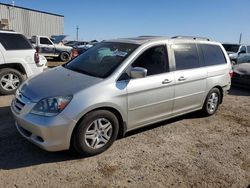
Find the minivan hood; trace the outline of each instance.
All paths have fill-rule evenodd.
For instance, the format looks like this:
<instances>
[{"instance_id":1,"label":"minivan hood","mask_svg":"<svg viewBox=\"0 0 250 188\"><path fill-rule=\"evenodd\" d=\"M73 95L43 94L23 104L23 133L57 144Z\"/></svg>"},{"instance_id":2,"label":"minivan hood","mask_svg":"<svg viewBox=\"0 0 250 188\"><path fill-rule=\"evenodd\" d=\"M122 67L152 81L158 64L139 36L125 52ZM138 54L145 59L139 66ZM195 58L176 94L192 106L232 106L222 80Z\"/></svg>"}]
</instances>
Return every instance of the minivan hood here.
<instances>
[{"instance_id":1,"label":"minivan hood","mask_svg":"<svg viewBox=\"0 0 250 188\"><path fill-rule=\"evenodd\" d=\"M20 86L19 90L24 96L28 98L33 102L37 102L41 100L42 99L50 97L61 96L73 95L78 92L102 81L103 79L98 78L79 73L73 71L65 68L61 66L62 67L57 67L50 70L48 70L38 75L31 78L26 81Z\"/></svg>"}]
</instances>

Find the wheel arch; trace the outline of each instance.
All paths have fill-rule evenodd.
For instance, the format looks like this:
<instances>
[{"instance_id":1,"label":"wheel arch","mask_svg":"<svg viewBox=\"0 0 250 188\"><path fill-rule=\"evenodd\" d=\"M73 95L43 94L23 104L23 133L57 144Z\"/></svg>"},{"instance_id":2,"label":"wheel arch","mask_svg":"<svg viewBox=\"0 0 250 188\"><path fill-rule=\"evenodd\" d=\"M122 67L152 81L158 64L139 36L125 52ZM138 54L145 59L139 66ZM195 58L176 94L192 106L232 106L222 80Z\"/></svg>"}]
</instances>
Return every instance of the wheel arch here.
<instances>
[{"instance_id":1,"label":"wheel arch","mask_svg":"<svg viewBox=\"0 0 250 188\"><path fill-rule=\"evenodd\" d=\"M9 68L10 68L14 69L18 71L24 75L27 75L26 71L25 70L25 69L22 64L18 63L5 63L7 64L2 64L0 65L0 69Z\"/></svg>"},{"instance_id":2,"label":"wheel arch","mask_svg":"<svg viewBox=\"0 0 250 188\"><path fill-rule=\"evenodd\" d=\"M84 114L77 122L73 129L72 133L71 134L70 145L72 144L72 140L74 132L79 125L82 120L88 113L99 110L106 110L112 113L117 117L119 124L118 137L116 138L121 138L125 135L127 128L127 126L120 112L116 109L112 107L104 106L105 107L100 107L93 109L92 109Z\"/></svg>"},{"instance_id":3,"label":"wheel arch","mask_svg":"<svg viewBox=\"0 0 250 188\"><path fill-rule=\"evenodd\" d=\"M221 86L217 85L211 89L215 88L219 89L221 96L220 100L220 104L222 104L224 95L223 94L223 90Z\"/></svg>"}]
</instances>

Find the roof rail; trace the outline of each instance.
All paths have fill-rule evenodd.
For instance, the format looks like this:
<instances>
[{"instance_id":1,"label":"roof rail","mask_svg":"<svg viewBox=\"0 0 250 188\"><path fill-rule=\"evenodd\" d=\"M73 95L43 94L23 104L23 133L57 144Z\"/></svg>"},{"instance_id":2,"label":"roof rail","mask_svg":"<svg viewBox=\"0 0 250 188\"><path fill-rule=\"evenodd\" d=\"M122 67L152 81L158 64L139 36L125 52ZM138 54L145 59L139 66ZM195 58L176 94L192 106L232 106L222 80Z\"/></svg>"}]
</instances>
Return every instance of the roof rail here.
<instances>
[{"instance_id":1,"label":"roof rail","mask_svg":"<svg viewBox=\"0 0 250 188\"><path fill-rule=\"evenodd\" d=\"M171 38L174 39L188 39L199 40L203 40L210 41L210 39L208 38L202 37L188 36L175 36Z\"/></svg>"}]
</instances>

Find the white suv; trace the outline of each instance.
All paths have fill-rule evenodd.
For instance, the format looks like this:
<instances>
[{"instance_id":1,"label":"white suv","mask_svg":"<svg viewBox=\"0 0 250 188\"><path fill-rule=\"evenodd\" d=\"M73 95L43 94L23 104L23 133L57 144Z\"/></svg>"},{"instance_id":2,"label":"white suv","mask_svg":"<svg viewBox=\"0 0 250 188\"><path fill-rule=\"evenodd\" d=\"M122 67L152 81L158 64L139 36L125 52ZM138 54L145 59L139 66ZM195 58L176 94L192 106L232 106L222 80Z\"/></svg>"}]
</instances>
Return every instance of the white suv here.
<instances>
[{"instance_id":1,"label":"white suv","mask_svg":"<svg viewBox=\"0 0 250 188\"><path fill-rule=\"evenodd\" d=\"M8 31L0 30L0 93L5 95L10 94L16 93L15 92L18 87L26 78L31 76L42 72L47 66L47 62L46 58L38 54L26 37L21 34L12 31Z\"/></svg>"}]
</instances>

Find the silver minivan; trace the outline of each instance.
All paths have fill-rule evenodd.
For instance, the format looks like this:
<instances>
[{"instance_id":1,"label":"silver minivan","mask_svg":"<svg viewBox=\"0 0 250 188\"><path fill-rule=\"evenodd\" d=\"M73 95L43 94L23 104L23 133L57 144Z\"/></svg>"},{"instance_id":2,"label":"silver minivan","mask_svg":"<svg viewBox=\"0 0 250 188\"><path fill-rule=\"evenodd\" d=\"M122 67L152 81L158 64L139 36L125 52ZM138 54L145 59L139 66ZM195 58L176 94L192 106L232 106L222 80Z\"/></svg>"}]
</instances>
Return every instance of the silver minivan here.
<instances>
[{"instance_id":1,"label":"silver minivan","mask_svg":"<svg viewBox=\"0 0 250 188\"><path fill-rule=\"evenodd\" d=\"M224 96L230 88L232 71L229 58L225 50L220 43L210 41L204 38L188 37L175 37L171 38L159 37L146 37L141 37L103 41L63 66L57 67L29 79L20 86L12 102L11 107L16 123L17 129L22 136L45 150L52 151L66 150L72 147L81 154L89 156L103 152L111 145L118 136L122 136L127 132L137 128L195 111L201 110L207 116L214 114L222 102Z\"/></svg>"}]
</instances>

